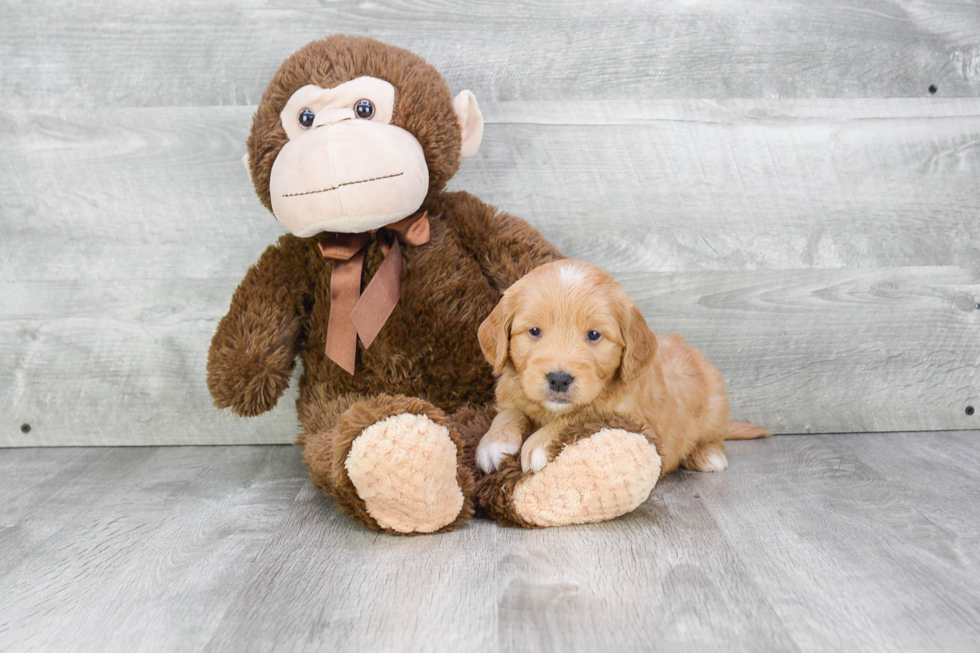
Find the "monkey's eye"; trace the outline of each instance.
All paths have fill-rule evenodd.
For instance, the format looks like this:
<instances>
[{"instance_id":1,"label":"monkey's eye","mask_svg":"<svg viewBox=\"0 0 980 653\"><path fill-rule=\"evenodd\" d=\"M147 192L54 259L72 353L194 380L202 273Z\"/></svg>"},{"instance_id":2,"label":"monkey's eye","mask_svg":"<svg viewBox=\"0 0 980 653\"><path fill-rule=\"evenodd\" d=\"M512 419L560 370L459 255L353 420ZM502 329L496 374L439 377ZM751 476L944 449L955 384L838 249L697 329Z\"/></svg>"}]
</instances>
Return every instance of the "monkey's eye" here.
<instances>
[{"instance_id":1,"label":"monkey's eye","mask_svg":"<svg viewBox=\"0 0 980 653\"><path fill-rule=\"evenodd\" d=\"M354 108L356 116L361 119L369 120L374 116L375 110L374 103L367 99L361 99L355 104Z\"/></svg>"},{"instance_id":2,"label":"monkey's eye","mask_svg":"<svg viewBox=\"0 0 980 653\"><path fill-rule=\"evenodd\" d=\"M587 334L587 339L591 342L596 342L601 339L602 335L598 332L594 330L590 330Z\"/></svg>"},{"instance_id":3,"label":"monkey's eye","mask_svg":"<svg viewBox=\"0 0 980 653\"><path fill-rule=\"evenodd\" d=\"M541 333L541 329L537 327L533 327L528 330L529 335L530 335L535 338L540 337Z\"/></svg>"},{"instance_id":4,"label":"monkey's eye","mask_svg":"<svg viewBox=\"0 0 980 653\"><path fill-rule=\"evenodd\" d=\"M315 115L313 111L305 107L301 112L298 117L298 121L304 129L309 129L313 124L315 117Z\"/></svg>"}]
</instances>

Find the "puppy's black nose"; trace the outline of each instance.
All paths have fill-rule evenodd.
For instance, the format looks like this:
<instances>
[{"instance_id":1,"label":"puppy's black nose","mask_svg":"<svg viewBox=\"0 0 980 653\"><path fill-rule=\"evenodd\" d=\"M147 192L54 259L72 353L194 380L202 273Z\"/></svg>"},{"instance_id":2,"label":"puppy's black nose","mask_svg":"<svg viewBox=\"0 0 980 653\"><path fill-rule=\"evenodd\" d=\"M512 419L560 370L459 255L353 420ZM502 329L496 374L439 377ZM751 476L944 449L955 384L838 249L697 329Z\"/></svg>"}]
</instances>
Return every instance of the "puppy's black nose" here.
<instances>
[{"instance_id":1,"label":"puppy's black nose","mask_svg":"<svg viewBox=\"0 0 980 653\"><path fill-rule=\"evenodd\" d=\"M551 391L561 393L566 392L573 382L575 378L566 372L552 372L546 376Z\"/></svg>"}]
</instances>

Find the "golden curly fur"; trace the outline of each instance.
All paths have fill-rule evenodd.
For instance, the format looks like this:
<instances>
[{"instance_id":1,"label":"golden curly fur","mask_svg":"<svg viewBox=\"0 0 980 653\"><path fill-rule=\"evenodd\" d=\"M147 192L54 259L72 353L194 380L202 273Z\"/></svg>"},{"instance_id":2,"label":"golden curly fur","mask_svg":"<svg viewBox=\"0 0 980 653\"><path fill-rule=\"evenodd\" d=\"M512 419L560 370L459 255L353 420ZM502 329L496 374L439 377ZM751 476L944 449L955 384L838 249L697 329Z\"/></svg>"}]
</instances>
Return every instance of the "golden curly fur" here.
<instances>
[{"instance_id":1,"label":"golden curly fur","mask_svg":"<svg viewBox=\"0 0 980 653\"><path fill-rule=\"evenodd\" d=\"M509 288L479 331L481 349L499 377L496 392L499 414L478 448L478 462L484 470L495 469L504 456L521 451L522 469L538 471L554 457L548 447L566 420L585 410L628 415L642 422L645 434L657 441L664 474L680 466L697 471L721 471L727 468L724 440L769 436L765 428L728 421L729 405L723 379L717 369L700 353L675 334L656 338L635 303L610 275L594 265L564 259L538 267ZM522 445L522 436L532 433Z\"/></svg>"}]
</instances>

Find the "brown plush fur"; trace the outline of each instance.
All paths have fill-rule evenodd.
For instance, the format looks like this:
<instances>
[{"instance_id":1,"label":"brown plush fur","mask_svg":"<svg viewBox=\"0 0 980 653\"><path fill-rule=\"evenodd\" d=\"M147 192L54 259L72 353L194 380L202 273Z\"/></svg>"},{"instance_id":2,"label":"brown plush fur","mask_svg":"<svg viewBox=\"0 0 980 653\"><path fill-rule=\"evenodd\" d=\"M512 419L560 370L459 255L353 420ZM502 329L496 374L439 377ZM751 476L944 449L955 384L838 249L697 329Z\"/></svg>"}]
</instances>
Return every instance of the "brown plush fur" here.
<instances>
[{"instance_id":1,"label":"brown plush fur","mask_svg":"<svg viewBox=\"0 0 980 653\"><path fill-rule=\"evenodd\" d=\"M346 394L369 395L380 392L422 397L449 412L467 404L482 404L493 400L493 377L478 346L476 331L482 319L490 312L507 286L538 263L560 258L560 254L531 227L515 217L500 213L466 193L443 194L426 206L430 215L432 238L426 246L403 248L404 264L401 298L375 342L367 351L358 343L357 373L350 376L325 356L326 329L330 307L330 273L334 264L322 258L315 239L300 239L290 235L281 237L277 246L270 247L242 281L212 342L209 363L209 386L217 404L249 417L271 409L285 389L297 351L305 364L298 405L301 419L314 389L334 397ZM364 279L373 276L384 257L376 240L368 248Z\"/></svg>"},{"instance_id":2,"label":"brown plush fur","mask_svg":"<svg viewBox=\"0 0 980 653\"><path fill-rule=\"evenodd\" d=\"M335 409L327 411L337 416L336 425L313 433L307 432L298 439L297 443L304 447L304 461L315 485L336 499L340 508L373 530L383 530L369 513L348 476L344 464L354 441L365 428L390 416L406 413L428 416L432 421L447 428L457 449L457 481L464 494L464 505L456 519L439 532L453 530L473 516L474 481L467 460L472 457L473 444L462 437L443 411L420 399L410 397L381 394L365 400L357 400L349 396L333 403ZM462 411L460 423L465 425L475 411ZM337 414L336 409L344 407L344 412ZM319 424L322 417L313 420Z\"/></svg>"},{"instance_id":3,"label":"brown plush fur","mask_svg":"<svg viewBox=\"0 0 980 653\"><path fill-rule=\"evenodd\" d=\"M558 434L560 425L569 420L579 420L581 411L624 414L637 420L648 438L654 438L662 461L661 475L674 470L680 465L699 471L720 471L727 466L723 442L731 434L741 438L770 435L762 428L728 422L729 405L722 376L705 357L674 334L657 340L634 302L611 276L593 265L568 260L543 265L513 285L480 329L480 340L486 355L500 375L496 391L499 409L529 418L536 432L521 444L521 461L525 470L539 468L565 446ZM556 391L549 386L548 374L562 372L575 379L566 390ZM492 429L487 438L495 441L498 437ZM533 463L535 451L540 449L538 463ZM586 336L591 333L600 335L593 341Z\"/></svg>"},{"instance_id":4,"label":"brown plush fur","mask_svg":"<svg viewBox=\"0 0 980 653\"><path fill-rule=\"evenodd\" d=\"M487 205L465 192L444 193L442 188L459 166L460 132L448 88L435 70L412 53L367 39L338 36L309 44L288 59L274 77L259 104L248 145L252 178L259 198L269 208L269 172L286 139L278 114L294 90L310 82L327 88L365 74L385 79L396 87L394 123L412 132L422 145L430 175L429 193L421 208L429 213L432 239L426 245L404 247L401 299L368 351L358 342L356 374L350 375L324 356L333 263L321 257L315 238L301 239L288 234L267 250L245 276L213 338L208 363L208 385L216 405L249 417L273 408L285 389L298 354L304 365L296 407L304 430L298 439L315 484L336 498L338 505L368 527L378 528L350 483L343 462L356 436L372 421L407 409L448 427L459 454L458 479L467 501L451 529L472 514L472 450L492 411L493 378L478 345L476 331L508 286L539 264L561 258L560 253L527 223ZM368 246L361 286L373 277L384 257L377 241Z\"/></svg>"}]
</instances>

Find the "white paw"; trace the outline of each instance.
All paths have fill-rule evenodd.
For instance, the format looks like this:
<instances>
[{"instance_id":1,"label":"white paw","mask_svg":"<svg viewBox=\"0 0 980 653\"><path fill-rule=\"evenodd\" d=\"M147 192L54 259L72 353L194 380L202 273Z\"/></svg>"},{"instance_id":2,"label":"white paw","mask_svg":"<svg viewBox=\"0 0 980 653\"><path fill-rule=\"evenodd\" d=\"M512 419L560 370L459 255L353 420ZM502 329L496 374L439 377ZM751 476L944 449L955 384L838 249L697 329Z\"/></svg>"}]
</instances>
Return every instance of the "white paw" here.
<instances>
[{"instance_id":1,"label":"white paw","mask_svg":"<svg viewBox=\"0 0 980 653\"><path fill-rule=\"evenodd\" d=\"M548 454L546 448L542 447L538 447L533 450L528 458L522 461L522 467L524 472L532 471L537 472L544 468L549 462Z\"/></svg>"},{"instance_id":2,"label":"white paw","mask_svg":"<svg viewBox=\"0 0 980 653\"><path fill-rule=\"evenodd\" d=\"M480 443L477 450L476 459L478 467L485 472L489 473L496 470L505 456L514 455L518 450L520 445L510 442L504 442L483 439Z\"/></svg>"},{"instance_id":3,"label":"white paw","mask_svg":"<svg viewBox=\"0 0 980 653\"><path fill-rule=\"evenodd\" d=\"M713 451L704 456L700 471L705 472L720 472L726 470L728 466L727 456L723 452L717 451Z\"/></svg>"}]
</instances>

